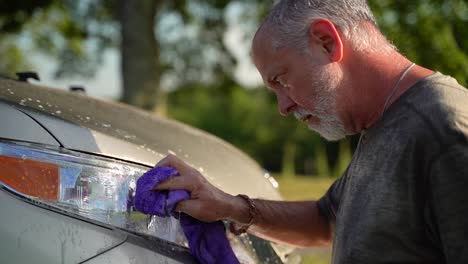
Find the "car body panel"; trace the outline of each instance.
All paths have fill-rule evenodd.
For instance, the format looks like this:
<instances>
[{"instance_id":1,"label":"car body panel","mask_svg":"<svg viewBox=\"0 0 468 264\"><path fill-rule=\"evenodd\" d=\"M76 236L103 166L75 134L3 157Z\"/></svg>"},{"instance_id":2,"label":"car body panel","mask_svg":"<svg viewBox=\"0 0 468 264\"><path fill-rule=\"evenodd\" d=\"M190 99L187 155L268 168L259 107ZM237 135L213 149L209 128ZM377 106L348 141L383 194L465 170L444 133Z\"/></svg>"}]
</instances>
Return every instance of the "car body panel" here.
<instances>
[{"instance_id":1,"label":"car body panel","mask_svg":"<svg viewBox=\"0 0 468 264\"><path fill-rule=\"evenodd\" d=\"M126 242L119 246L102 254L83 263L90 264L103 264L107 263L112 264L116 263L127 264L131 264L164 263L170 264L183 263L198 263L194 260L179 260L173 259L157 253L149 249L141 247L137 245L130 243Z\"/></svg>"},{"instance_id":2,"label":"car body panel","mask_svg":"<svg viewBox=\"0 0 468 264\"><path fill-rule=\"evenodd\" d=\"M2 124L0 127L0 138L13 139L21 141L32 142L40 143L49 145L60 146L58 142L42 127L31 118L25 114L18 110L0 101L0 120L2 120Z\"/></svg>"},{"instance_id":3,"label":"car body panel","mask_svg":"<svg viewBox=\"0 0 468 264\"><path fill-rule=\"evenodd\" d=\"M39 264L68 263L77 263L83 261L99 254L124 242L125 237L108 229L78 220L26 203L18 198L13 194L0 190L1 225L9 228L0 228L0 256L3 261L8 260L8 263L35 263Z\"/></svg>"},{"instance_id":4,"label":"car body panel","mask_svg":"<svg viewBox=\"0 0 468 264\"><path fill-rule=\"evenodd\" d=\"M115 249L100 255L83 263L92 264L103 264L107 263L111 264L116 263L127 264L133 264L158 263L165 263L169 264L178 263L184 263L172 259L168 259L167 257L157 254L151 250L145 249L129 243L126 243Z\"/></svg>"},{"instance_id":5,"label":"car body panel","mask_svg":"<svg viewBox=\"0 0 468 264\"><path fill-rule=\"evenodd\" d=\"M53 135L65 148L122 159L150 166L154 166L160 159L169 153L173 153L199 170L216 186L231 194L243 193L256 197L268 199L281 199L279 193L271 183L275 181L259 167L256 162L229 144L200 130L196 129L175 121L169 120L123 104L100 101L87 96L10 80L0 80L0 99L8 101L18 109L26 113L35 119Z\"/></svg>"},{"instance_id":6,"label":"car body panel","mask_svg":"<svg viewBox=\"0 0 468 264\"><path fill-rule=\"evenodd\" d=\"M19 108L23 112L32 117L43 126L46 127L49 132L54 135L59 143L68 149L90 153L100 154L123 160L150 166L155 164L155 161L160 160L163 155L154 151L150 152L131 143L90 128L79 126L69 121L47 115L48 114L25 108Z\"/></svg>"}]
</instances>

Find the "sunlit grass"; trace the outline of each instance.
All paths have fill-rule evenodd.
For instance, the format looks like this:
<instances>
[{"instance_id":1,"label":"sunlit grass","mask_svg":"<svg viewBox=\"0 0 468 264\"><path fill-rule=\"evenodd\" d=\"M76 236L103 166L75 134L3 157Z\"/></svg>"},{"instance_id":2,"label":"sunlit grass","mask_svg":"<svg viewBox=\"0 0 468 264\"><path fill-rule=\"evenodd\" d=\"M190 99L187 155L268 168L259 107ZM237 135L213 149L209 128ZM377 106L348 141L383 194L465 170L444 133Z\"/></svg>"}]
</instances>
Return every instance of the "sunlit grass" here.
<instances>
[{"instance_id":1,"label":"sunlit grass","mask_svg":"<svg viewBox=\"0 0 468 264\"><path fill-rule=\"evenodd\" d=\"M285 200L316 200L323 196L335 179L327 178L299 176L282 177L279 175L274 175L274 178L279 182L279 189L282 195ZM330 249L324 249L320 248L318 249L301 249L302 261L303 264L327 264L331 263L331 253Z\"/></svg>"},{"instance_id":2,"label":"sunlit grass","mask_svg":"<svg viewBox=\"0 0 468 264\"><path fill-rule=\"evenodd\" d=\"M282 195L285 200L316 200L320 198L327 191L329 187L334 181L334 179L330 178L310 177L302 176L286 177L282 177L278 175L274 175L274 178L279 182L279 188Z\"/></svg>"},{"instance_id":3,"label":"sunlit grass","mask_svg":"<svg viewBox=\"0 0 468 264\"><path fill-rule=\"evenodd\" d=\"M303 255L302 258L302 264L330 264L331 262L331 257L329 253L325 254L326 253L322 254L312 255L312 252L311 254Z\"/></svg>"}]
</instances>

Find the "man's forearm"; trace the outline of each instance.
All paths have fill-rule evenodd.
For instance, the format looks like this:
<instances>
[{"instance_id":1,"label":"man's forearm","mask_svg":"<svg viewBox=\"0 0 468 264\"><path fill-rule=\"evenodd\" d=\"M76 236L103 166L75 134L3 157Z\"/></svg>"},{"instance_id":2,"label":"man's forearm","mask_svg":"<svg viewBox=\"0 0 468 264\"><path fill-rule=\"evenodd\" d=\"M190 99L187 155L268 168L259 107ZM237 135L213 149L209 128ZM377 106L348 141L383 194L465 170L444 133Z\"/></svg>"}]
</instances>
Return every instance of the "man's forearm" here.
<instances>
[{"instance_id":1,"label":"man's forearm","mask_svg":"<svg viewBox=\"0 0 468 264\"><path fill-rule=\"evenodd\" d=\"M249 232L255 235L271 240L290 244L301 247L320 246L325 246L330 244L331 240L331 228L326 218L320 214L316 201L296 202L273 201L254 199L258 214L255 217L254 225L249 228ZM228 218L233 221L240 223L246 223L250 220L249 206L242 198L234 197Z\"/></svg>"}]
</instances>

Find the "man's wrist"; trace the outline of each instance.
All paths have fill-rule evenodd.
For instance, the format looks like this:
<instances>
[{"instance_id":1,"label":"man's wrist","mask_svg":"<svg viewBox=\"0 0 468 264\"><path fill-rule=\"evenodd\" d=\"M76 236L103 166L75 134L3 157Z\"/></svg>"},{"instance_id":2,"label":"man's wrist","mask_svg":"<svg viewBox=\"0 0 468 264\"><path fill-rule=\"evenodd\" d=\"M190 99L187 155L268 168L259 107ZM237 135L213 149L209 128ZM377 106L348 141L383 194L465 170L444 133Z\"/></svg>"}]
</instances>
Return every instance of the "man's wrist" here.
<instances>
[{"instance_id":1,"label":"man's wrist","mask_svg":"<svg viewBox=\"0 0 468 264\"><path fill-rule=\"evenodd\" d=\"M227 213L227 220L240 224L248 224L251 220L252 219L250 211L249 204L242 198L238 196L231 196L230 201L229 211Z\"/></svg>"},{"instance_id":2,"label":"man's wrist","mask_svg":"<svg viewBox=\"0 0 468 264\"><path fill-rule=\"evenodd\" d=\"M238 194L240 195L235 196L240 198L248 205L249 213L249 219L247 223L247 224L238 225L237 226L235 222L231 222L230 226L230 230L233 234L238 235L240 235L247 232L247 231L254 222L257 217L258 213L258 211L254 201L244 194Z\"/></svg>"}]
</instances>

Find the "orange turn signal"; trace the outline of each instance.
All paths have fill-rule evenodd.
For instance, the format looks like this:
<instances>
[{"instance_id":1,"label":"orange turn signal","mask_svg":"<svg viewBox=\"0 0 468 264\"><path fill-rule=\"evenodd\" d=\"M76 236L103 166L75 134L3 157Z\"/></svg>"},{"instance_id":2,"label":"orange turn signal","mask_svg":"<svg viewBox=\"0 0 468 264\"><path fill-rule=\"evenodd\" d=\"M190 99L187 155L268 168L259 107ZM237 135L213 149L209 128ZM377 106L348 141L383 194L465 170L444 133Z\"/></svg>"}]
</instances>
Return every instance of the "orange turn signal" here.
<instances>
[{"instance_id":1,"label":"orange turn signal","mask_svg":"<svg viewBox=\"0 0 468 264\"><path fill-rule=\"evenodd\" d=\"M15 190L26 195L37 197L50 200L57 200L59 197L60 169L58 165L49 163L41 162L25 159L2 156L0 156L0 181Z\"/></svg>"}]
</instances>

